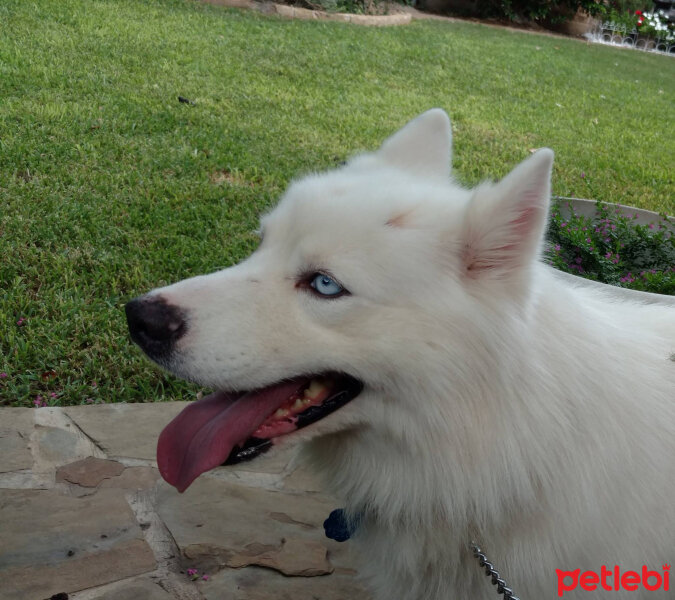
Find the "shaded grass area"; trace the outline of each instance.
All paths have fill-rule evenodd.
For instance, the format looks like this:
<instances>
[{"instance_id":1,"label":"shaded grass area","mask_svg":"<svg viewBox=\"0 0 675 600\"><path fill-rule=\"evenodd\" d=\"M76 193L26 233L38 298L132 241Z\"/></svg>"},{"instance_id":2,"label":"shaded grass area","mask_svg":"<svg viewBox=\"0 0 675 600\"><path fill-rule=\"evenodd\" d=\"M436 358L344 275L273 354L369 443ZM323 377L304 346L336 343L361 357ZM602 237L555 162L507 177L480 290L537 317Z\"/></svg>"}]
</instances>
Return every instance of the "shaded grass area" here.
<instances>
[{"instance_id":1,"label":"shaded grass area","mask_svg":"<svg viewBox=\"0 0 675 600\"><path fill-rule=\"evenodd\" d=\"M32 406L38 396L49 405L193 398L198 388L165 375L151 365L128 340L122 307L126 300L151 288L236 263L254 248L257 216L271 206L292 176L333 165L358 150L372 148L408 119L433 106L446 107L454 121L456 176L467 185L504 174L533 148L550 145L557 153L553 190L557 195L589 197L675 213L673 173L675 62L670 58L461 23L417 22L402 28L370 29L339 24L287 21L180 0L64 0L60 2L5 0L0 5L0 228L0 404ZM195 105L178 103L178 94L193 100Z\"/></svg>"}]
</instances>

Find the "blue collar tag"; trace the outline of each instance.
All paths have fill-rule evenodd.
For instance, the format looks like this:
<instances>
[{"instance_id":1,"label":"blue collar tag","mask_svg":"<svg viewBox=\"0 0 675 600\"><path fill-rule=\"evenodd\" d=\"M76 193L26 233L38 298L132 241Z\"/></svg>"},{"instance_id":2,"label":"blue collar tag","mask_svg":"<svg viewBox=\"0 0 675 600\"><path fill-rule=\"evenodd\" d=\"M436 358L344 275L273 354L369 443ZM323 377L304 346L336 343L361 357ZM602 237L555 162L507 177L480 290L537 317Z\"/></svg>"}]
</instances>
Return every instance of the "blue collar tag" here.
<instances>
[{"instance_id":1,"label":"blue collar tag","mask_svg":"<svg viewBox=\"0 0 675 600\"><path fill-rule=\"evenodd\" d=\"M336 509L331 512L328 518L324 521L323 525L326 537L339 542L343 542L349 539L359 526L360 520L359 515L354 519L347 519L344 509Z\"/></svg>"}]
</instances>

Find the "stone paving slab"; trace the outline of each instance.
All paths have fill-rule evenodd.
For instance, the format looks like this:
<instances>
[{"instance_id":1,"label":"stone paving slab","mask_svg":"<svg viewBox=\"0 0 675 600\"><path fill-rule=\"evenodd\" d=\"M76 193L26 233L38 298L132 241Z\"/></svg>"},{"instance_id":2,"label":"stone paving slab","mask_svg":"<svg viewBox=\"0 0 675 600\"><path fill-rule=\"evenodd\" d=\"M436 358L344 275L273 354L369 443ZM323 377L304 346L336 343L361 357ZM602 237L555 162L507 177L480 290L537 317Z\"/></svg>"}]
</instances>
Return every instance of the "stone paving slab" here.
<instances>
[{"instance_id":1,"label":"stone paving slab","mask_svg":"<svg viewBox=\"0 0 675 600\"><path fill-rule=\"evenodd\" d=\"M88 600L172 600L173 596L162 588L160 584L148 577L139 577L120 583L114 584L107 589L96 591L92 594L88 596Z\"/></svg>"},{"instance_id":2,"label":"stone paving slab","mask_svg":"<svg viewBox=\"0 0 675 600\"><path fill-rule=\"evenodd\" d=\"M244 563L263 565L287 575L329 574L337 567L349 567L348 546L327 539L323 533L323 522L336 504L324 496L313 494L302 495L252 488L205 477L199 479L181 496L165 483L160 484L157 499L157 512L184 553L184 565L198 568L204 572L226 566L236 567Z\"/></svg>"},{"instance_id":3,"label":"stone paving slab","mask_svg":"<svg viewBox=\"0 0 675 600\"><path fill-rule=\"evenodd\" d=\"M155 462L155 444L160 431L186 404L185 402L30 409L0 408L0 600L45 600L58 593L72 600L305 600L369 600L357 580L356 567L346 545L324 538L322 522L339 503L321 492L321 486L311 474L295 466L293 448L231 467L219 468L199 478L183 495L161 480ZM200 575L195 582L186 570L195 568Z\"/></svg>"},{"instance_id":4,"label":"stone paving slab","mask_svg":"<svg viewBox=\"0 0 675 600\"><path fill-rule=\"evenodd\" d=\"M300 578L289 578L268 569L251 567L240 570L225 570L220 572L206 583L200 585L200 590L207 600L369 600L363 589L355 584L353 575L332 574L328 577Z\"/></svg>"},{"instance_id":5,"label":"stone paving slab","mask_svg":"<svg viewBox=\"0 0 675 600\"><path fill-rule=\"evenodd\" d=\"M120 462L92 457L86 458L63 466L57 469L55 480L57 483L66 482L79 485L85 487L96 487L105 480L119 476L125 471L125 467Z\"/></svg>"},{"instance_id":6,"label":"stone paving slab","mask_svg":"<svg viewBox=\"0 0 675 600\"><path fill-rule=\"evenodd\" d=\"M184 402L166 402L167 403L127 404L121 403L96 406L80 406L64 407L64 411L97 446L110 457L126 457L156 461L156 444L160 431L188 404Z\"/></svg>"},{"instance_id":7,"label":"stone paving slab","mask_svg":"<svg viewBox=\"0 0 675 600\"><path fill-rule=\"evenodd\" d=\"M40 599L60 592L79 590L155 570L157 562L121 490L108 489L99 491L95 496L76 497L60 495L56 490L0 490L0 527L2 543L0 550L0 571L3 589L2 598L8 600Z\"/></svg>"},{"instance_id":8,"label":"stone paving slab","mask_svg":"<svg viewBox=\"0 0 675 600\"><path fill-rule=\"evenodd\" d=\"M4 408L3 413L3 418L0 422L0 473L31 469L33 464L32 455L29 446L29 439L33 429L33 409L27 408Z\"/></svg>"}]
</instances>

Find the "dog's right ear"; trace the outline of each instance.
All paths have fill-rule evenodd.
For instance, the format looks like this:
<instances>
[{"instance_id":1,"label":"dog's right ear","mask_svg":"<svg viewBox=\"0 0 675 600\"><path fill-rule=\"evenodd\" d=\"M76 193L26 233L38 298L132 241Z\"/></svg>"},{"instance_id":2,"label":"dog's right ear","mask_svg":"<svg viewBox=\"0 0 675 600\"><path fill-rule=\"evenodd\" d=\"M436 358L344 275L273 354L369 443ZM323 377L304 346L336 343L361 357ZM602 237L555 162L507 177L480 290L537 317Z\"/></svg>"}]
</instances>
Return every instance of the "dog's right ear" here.
<instances>
[{"instance_id":1,"label":"dog's right ear","mask_svg":"<svg viewBox=\"0 0 675 600\"><path fill-rule=\"evenodd\" d=\"M539 253L547 223L548 206L550 201L551 177L554 154L552 150L544 148L540 150L520 164L497 184L482 184L474 191L472 199L467 207L463 225L462 260L466 276L472 279L508 278L531 265Z\"/></svg>"},{"instance_id":2,"label":"dog's right ear","mask_svg":"<svg viewBox=\"0 0 675 600\"><path fill-rule=\"evenodd\" d=\"M411 121L385 141L375 155L382 161L418 175L450 178L452 136L450 119L443 109L435 108L424 113Z\"/></svg>"}]
</instances>

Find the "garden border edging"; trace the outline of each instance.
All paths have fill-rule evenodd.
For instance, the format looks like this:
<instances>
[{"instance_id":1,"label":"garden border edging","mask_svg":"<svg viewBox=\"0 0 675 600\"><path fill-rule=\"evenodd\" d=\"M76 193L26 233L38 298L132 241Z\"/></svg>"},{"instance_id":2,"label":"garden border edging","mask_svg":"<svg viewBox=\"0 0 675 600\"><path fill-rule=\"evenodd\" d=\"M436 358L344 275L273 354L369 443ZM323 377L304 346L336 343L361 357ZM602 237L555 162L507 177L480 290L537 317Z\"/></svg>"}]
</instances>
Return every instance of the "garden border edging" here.
<instances>
[{"instance_id":1,"label":"garden border edging","mask_svg":"<svg viewBox=\"0 0 675 600\"><path fill-rule=\"evenodd\" d=\"M412 20L412 15L405 13L400 13L389 15L366 15L346 13L331 13L323 11L313 10L270 2L262 2L255 0L199 0L205 3L233 8L241 8L254 10L267 14L276 14L283 17L305 20L327 21L342 22L368 26L389 26L408 25Z\"/></svg>"}]
</instances>

